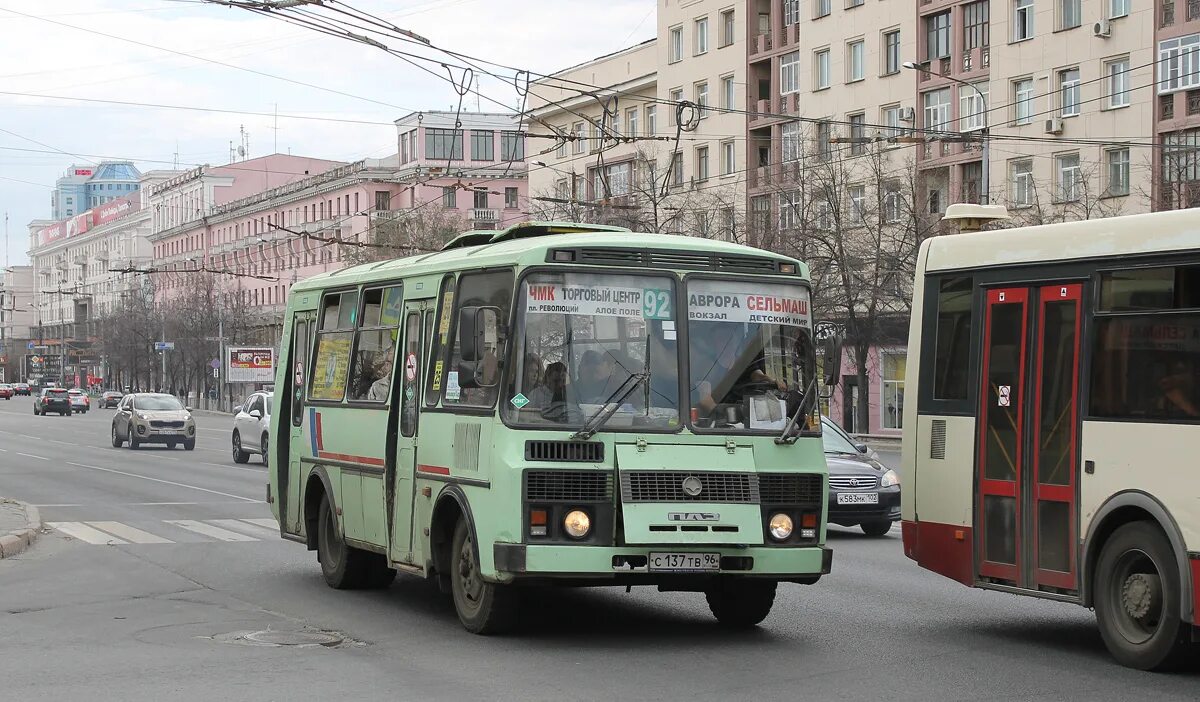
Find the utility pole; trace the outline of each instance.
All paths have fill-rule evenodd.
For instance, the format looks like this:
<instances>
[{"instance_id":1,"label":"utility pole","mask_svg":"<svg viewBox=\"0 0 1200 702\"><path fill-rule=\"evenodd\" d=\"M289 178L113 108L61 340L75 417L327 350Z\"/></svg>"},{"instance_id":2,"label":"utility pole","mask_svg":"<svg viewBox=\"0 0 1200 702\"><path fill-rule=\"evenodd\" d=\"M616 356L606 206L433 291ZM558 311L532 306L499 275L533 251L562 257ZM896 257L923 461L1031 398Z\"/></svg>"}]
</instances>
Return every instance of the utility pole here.
<instances>
[{"instance_id":1,"label":"utility pole","mask_svg":"<svg viewBox=\"0 0 1200 702\"><path fill-rule=\"evenodd\" d=\"M166 350L165 346L161 352L161 371L162 375L161 379L160 392L166 392L167 388L166 380L167 376L166 369ZM166 334L165 315L162 326L162 341L166 342Z\"/></svg>"}]
</instances>

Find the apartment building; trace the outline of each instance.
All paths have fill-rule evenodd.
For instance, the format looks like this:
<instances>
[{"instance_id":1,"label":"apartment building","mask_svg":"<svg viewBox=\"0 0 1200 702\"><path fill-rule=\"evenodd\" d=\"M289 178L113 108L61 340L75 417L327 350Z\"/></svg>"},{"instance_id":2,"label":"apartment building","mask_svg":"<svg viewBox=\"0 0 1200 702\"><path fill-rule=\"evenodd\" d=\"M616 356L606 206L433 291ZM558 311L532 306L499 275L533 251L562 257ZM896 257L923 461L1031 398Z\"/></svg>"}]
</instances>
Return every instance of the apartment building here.
<instances>
[{"instance_id":1,"label":"apartment building","mask_svg":"<svg viewBox=\"0 0 1200 702\"><path fill-rule=\"evenodd\" d=\"M1200 73L1196 70L1200 57L1200 0L1156 0L1152 9L1145 8L1153 23L1155 75L1158 82L1154 92L1153 114L1155 142L1161 145L1162 149L1155 149L1152 169L1154 204L1159 209L1200 206L1200 164L1196 155L1200 149ZM1147 84L1134 82L1134 86L1140 87Z\"/></svg>"},{"instance_id":2,"label":"apartment building","mask_svg":"<svg viewBox=\"0 0 1200 702\"><path fill-rule=\"evenodd\" d=\"M34 274L32 266L11 266L0 271L0 382L14 382L24 379L21 371L23 355L28 352L27 345L32 338L35 325L34 288Z\"/></svg>"}]
</instances>

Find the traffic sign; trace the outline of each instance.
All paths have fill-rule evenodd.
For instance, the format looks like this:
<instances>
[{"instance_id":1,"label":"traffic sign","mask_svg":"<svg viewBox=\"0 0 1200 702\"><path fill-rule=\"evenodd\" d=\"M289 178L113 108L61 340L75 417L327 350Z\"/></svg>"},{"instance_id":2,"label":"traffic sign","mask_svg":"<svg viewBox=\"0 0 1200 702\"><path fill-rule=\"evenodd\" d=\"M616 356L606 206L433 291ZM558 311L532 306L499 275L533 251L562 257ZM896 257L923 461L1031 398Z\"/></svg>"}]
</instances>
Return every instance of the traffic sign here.
<instances>
[{"instance_id":1,"label":"traffic sign","mask_svg":"<svg viewBox=\"0 0 1200 702\"><path fill-rule=\"evenodd\" d=\"M160 341L154 343L154 351L170 351L175 349L175 342L170 342Z\"/></svg>"},{"instance_id":2,"label":"traffic sign","mask_svg":"<svg viewBox=\"0 0 1200 702\"><path fill-rule=\"evenodd\" d=\"M221 368L221 363L220 359L214 359L210 361L209 366L215 370Z\"/></svg>"}]
</instances>

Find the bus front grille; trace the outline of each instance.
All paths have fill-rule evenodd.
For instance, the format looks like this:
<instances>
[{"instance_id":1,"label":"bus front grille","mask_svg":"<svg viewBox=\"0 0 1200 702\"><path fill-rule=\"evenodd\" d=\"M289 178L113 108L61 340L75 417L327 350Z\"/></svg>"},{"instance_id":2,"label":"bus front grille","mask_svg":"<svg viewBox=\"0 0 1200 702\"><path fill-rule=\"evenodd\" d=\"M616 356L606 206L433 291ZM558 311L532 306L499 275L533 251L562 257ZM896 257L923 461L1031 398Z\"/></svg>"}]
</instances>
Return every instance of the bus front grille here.
<instances>
[{"instance_id":1,"label":"bus front grille","mask_svg":"<svg viewBox=\"0 0 1200 702\"><path fill-rule=\"evenodd\" d=\"M752 473L666 471L631 471L621 473L622 500L626 502L688 502L711 503L759 503L759 476Z\"/></svg>"},{"instance_id":2,"label":"bus front grille","mask_svg":"<svg viewBox=\"0 0 1200 702\"><path fill-rule=\"evenodd\" d=\"M793 505L820 504L823 497L822 479L820 475L814 474L791 474L765 473L759 475L760 489L763 504L780 505Z\"/></svg>"},{"instance_id":3,"label":"bus front grille","mask_svg":"<svg viewBox=\"0 0 1200 702\"><path fill-rule=\"evenodd\" d=\"M589 462L598 463L604 461L604 444L600 442L576 441L527 440L525 444L525 459L532 461L575 462Z\"/></svg>"},{"instance_id":4,"label":"bus front grille","mask_svg":"<svg viewBox=\"0 0 1200 702\"><path fill-rule=\"evenodd\" d=\"M530 502L610 502L612 498L612 473L608 471L552 470L530 470L525 472L525 501Z\"/></svg>"}]
</instances>

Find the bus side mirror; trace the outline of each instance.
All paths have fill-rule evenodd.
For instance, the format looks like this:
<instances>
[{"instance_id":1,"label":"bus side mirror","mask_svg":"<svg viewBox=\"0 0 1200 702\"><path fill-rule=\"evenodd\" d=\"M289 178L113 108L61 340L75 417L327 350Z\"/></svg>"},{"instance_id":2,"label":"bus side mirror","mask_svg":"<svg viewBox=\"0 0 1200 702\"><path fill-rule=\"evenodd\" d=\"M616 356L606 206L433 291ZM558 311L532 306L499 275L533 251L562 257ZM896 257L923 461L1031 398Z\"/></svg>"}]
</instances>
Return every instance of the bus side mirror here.
<instances>
[{"instance_id":1,"label":"bus side mirror","mask_svg":"<svg viewBox=\"0 0 1200 702\"><path fill-rule=\"evenodd\" d=\"M490 387L498 384L498 358L500 315L499 307L463 307L459 314L458 341L460 356L459 380L461 387Z\"/></svg>"},{"instance_id":2,"label":"bus side mirror","mask_svg":"<svg viewBox=\"0 0 1200 702\"><path fill-rule=\"evenodd\" d=\"M823 341L824 385L832 388L839 384L841 376L841 367L843 347L843 335L841 331L829 327L824 336Z\"/></svg>"}]
</instances>

